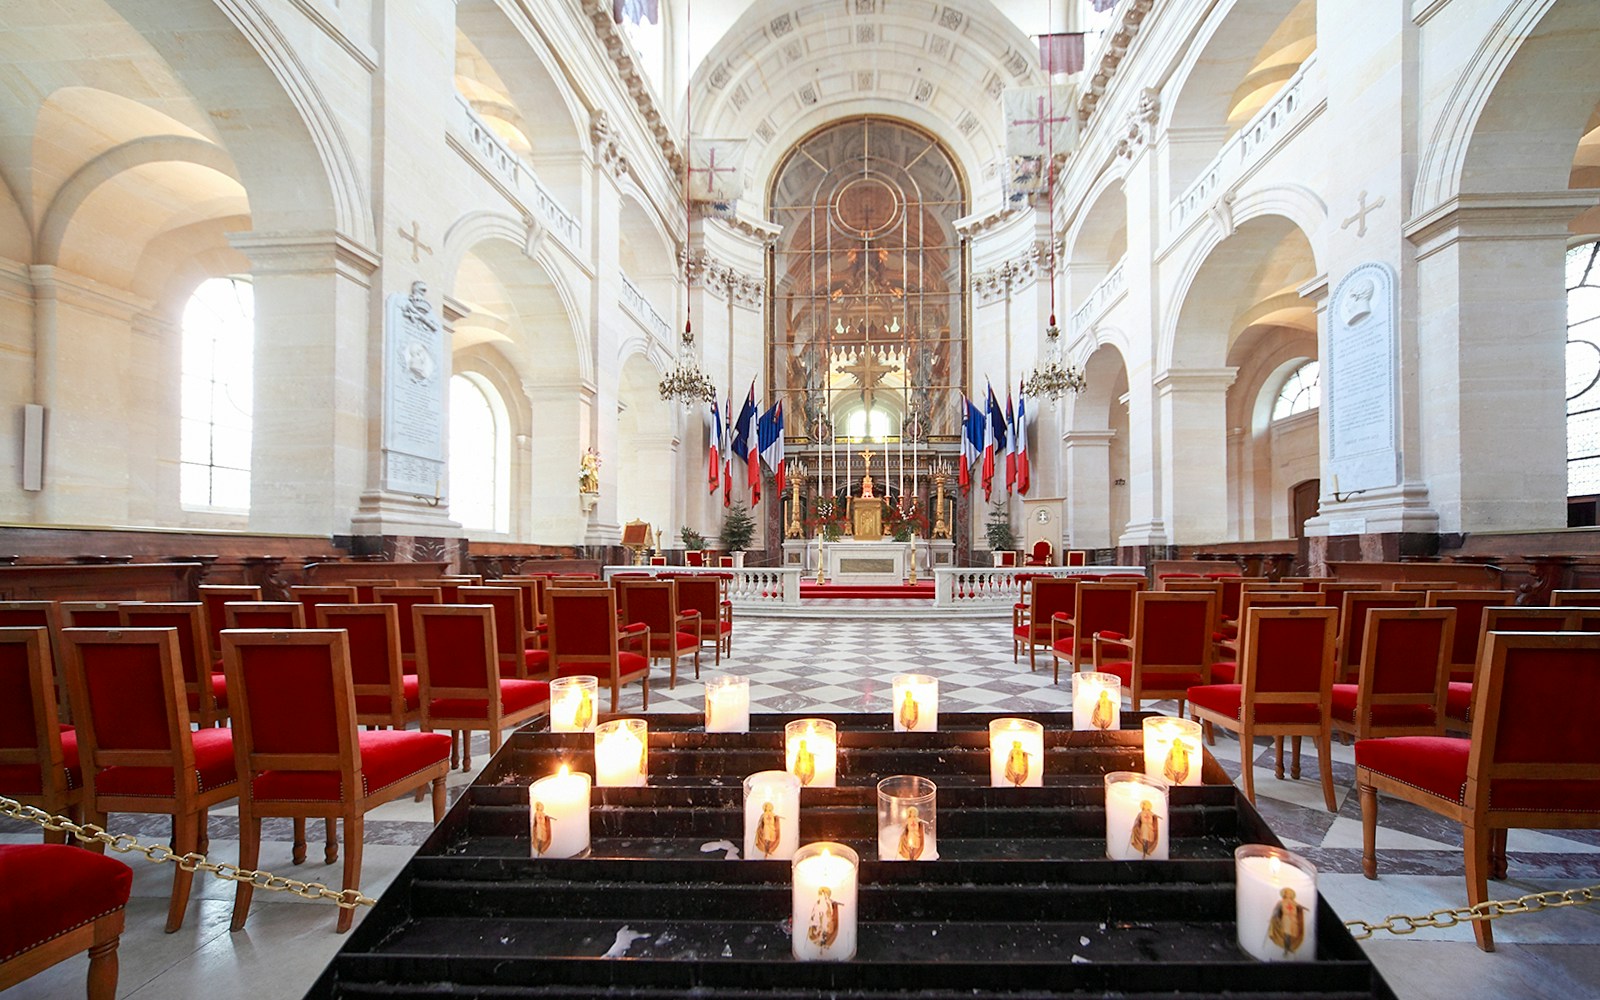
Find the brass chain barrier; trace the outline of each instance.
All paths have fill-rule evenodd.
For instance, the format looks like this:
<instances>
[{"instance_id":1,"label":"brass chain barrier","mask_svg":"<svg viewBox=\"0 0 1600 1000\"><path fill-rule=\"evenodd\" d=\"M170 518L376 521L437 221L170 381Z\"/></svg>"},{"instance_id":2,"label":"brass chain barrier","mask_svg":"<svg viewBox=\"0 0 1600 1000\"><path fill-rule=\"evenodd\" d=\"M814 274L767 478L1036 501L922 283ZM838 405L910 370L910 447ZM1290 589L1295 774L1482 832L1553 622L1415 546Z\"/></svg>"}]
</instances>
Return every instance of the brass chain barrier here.
<instances>
[{"instance_id":1,"label":"brass chain barrier","mask_svg":"<svg viewBox=\"0 0 1600 1000\"><path fill-rule=\"evenodd\" d=\"M180 855L164 844L145 845L129 834L112 834L96 824L80 824L66 818L0 795L0 817L33 823L48 831L66 833L84 844L100 844L119 853L138 853L154 863L170 862L187 872L205 872L225 881L250 884L258 889L277 892L288 892L306 899L330 901L345 909L373 905L377 900L360 893L358 889L335 890L322 883L281 877L268 871L243 869L234 864L209 862L205 855L193 851Z\"/></svg>"},{"instance_id":2,"label":"brass chain barrier","mask_svg":"<svg viewBox=\"0 0 1600 1000\"><path fill-rule=\"evenodd\" d=\"M1439 909L1425 915L1392 914L1375 924L1360 920L1345 921L1357 940L1366 940L1381 931L1397 935L1409 935L1422 928L1446 928L1479 921L1490 921L1514 914L1539 912L1565 907L1590 905L1600 898L1600 884L1589 887L1538 892L1507 900L1488 900L1472 906Z\"/></svg>"}]
</instances>

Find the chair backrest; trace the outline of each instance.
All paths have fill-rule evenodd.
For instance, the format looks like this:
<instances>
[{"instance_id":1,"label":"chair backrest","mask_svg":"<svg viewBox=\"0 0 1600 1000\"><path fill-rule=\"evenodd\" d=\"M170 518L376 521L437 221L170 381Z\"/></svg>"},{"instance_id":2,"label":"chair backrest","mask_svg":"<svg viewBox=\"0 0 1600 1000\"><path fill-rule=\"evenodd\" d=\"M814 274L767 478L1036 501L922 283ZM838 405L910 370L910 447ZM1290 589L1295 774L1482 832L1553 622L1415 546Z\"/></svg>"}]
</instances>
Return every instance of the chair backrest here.
<instances>
[{"instance_id":1,"label":"chair backrest","mask_svg":"<svg viewBox=\"0 0 1600 1000\"><path fill-rule=\"evenodd\" d=\"M297 602L255 602L228 602L222 605L225 629L301 629L306 627L304 606Z\"/></svg>"},{"instance_id":2,"label":"chair backrest","mask_svg":"<svg viewBox=\"0 0 1600 1000\"><path fill-rule=\"evenodd\" d=\"M55 601L44 600L42 601L10 601L0 602L0 628L45 628L52 634L59 629L59 619Z\"/></svg>"},{"instance_id":3,"label":"chair backrest","mask_svg":"<svg viewBox=\"0 0 1600 1000\"><path fill-rule=\"evenodd\" d=\"M1459 583L1445 580L1423 581L1402 580L1391 583L1391 589L1398 592L1420 592L1424 593L1434 590L1452 590L1459 589Z\"/></svg>"},{"instance_id":4,"label":"chair backrest","mask_svg":"<svg viewBox=\"0 0 1600 1000\"><path fill-rule=\"evenodd\" d=\"M347 649L358 718L371 715L386 715L391 725L402 726L406 710L403 688L403 670L401 658L397 607L393 604L370 604L324 605L318 606L316 627L320 629L343 629L347 636Z\"/></svg>"},{"instance_id":5,"label":"chair backrest","mask_svg":"<svg viewBox=\"0 0 1600 1000\"><path fill-rule=\"evenodd\" d=\"M1127 635L1131 633L1135 596L1141 589L1137 582L1084 582L1076 588L1074 616L1074 633L1080 641L1087 641L1094 632L1109 631Z\"/></svg>"},{"instance_id":6,"label":"chair backrest","mask_svg":"<svg viewBox=\"0 0 1600 1000\"><path fill-rule=\"evenodd\" d=\"M1081 566L1086 565L1087 555L1087 550L1068 550L1065 554L1066 558L1065 565L1070 566Z\"/></svg>"},{"instance_id":7,"label":"chair backrest","mask_svg":"<svg viewBox=\"0 0 1600 1000\"><path fill-rule=\"evenodd\" d=\"M717 567L730 568L734 567L735 563L734 557L730 555L724 555L718 557Z\"/></svg>"},{"instance_id":8,"label":"chair backrest","mask_svg":"<svg viewBox=\"0 0 1600 1000\"><path fill-rule=\"evenodd\" d=\"M1544 632L1570 630L1583 631L1574 627L1576 617L1569 609L1562 607L1527 607L1511 605L1507 606L1493 606L1483 609L1483 632Z\"/></svg>"},{"instance_id":9,"label":"chair backrest","mask_svg":"<svg viewBox=\"0 0 1600 1000\"><path fill-rule=\"evenodd\" d=\"M362 794L361 763L346 633L342 630L223 630L224 661L228 687L234 698L232 726L243 795L253 784L252 777L264 771L333 772L339 776L339 788L345 797L357 797Z\"/></svg>"},{"instance_id":10,"label":"chair backrest","mask_svg":"<svg viewBox=\"0 0 1600 1000\"><path fill-rule=\"evenodd\" d=\"M141 602L60 602L59 611L62 628L83 627L118 627L121 623L120 607L124 604Z\"/></svg>"},{"instance_id":11,"label":"chair backrest","mask_svg":"<svg viewBox=\"0 0 1600 1000\"><path fill-rule=\"evenodd\" d=\"M1219 614L1223 619L1232 620L1238 619L1241 595L1247 578L1232 574L1206 574L1211 578L1219 580L1222 586ZM1248 578L1249 582L1269 583L1265 577Z\"/></svg>"},{"instance_id":12,"label":"chair backrest","mask_svg":"<svg viewBox=\"0 0 1600 1000\"><path fill-rule=\"evenodd\" d=\"M170 627L106 629L70 628L61 632L65 666L73 705L81 768L87 791L94 792L97 770L110 766L147 767L170 771L177 799L197 794L190 716L184 695L185 685L180 659L179 632Z\"/></svg>"},{"instance_id":13,"label":"chair backrest","mask_svg":"<svg viewBox=\"0 0 1600 1000\"><path fill-rule=\"evenodd\" d=\"M254 585L201 585L197 587L198 600L205 606L211 649L215 657L221 655L220 632L225 626L226 618L224 605L231 602L259 602L263 600L262 588ZM83 625L97 625L101 622L84 622ZM118 623L113 621L102 624L113 625Z\"/></svg>"},{"instance_id":14,"label":"chair backrest","mask_svg":"<svg viewBox=\"0 0 1600 1000\"><path fill-rule=\"evenodd\" d=\"M667 565L667 560L665 556L651 556L649 559L649 564L653 566L663 566Z\"/></svg>"},{"instance_id":15,"label":"chair backrest","mask_svg":"<svg viewBox=\"0 0 1600 1000\"><path fill-rule=\"evenodd\" d=\"M685 550L685 564L688 566L704 566L704 555L703 551L697 550Z\"/></svg>"},{"instance_id":16,"label":"chair backrest","mask_svg":"<svg viewBox=\"0 0 1600 1000\"><path fill-rule=\"evenodd\" d=\"M359 598L358 590L353 586L339 585L337 586L297 586L289 588L290 598L302 604L306 622L314 621L317 607L323 604L355 604Z\"/></svg>"},{"instance_id":17,"label":"chair backrest","mask_svg":"<svg viewBox=\"0 0 1600 1000\"><path fill-rule=\"evenodd\" d=\"M519 577L517 578L502 578L495 584L504 587L517 587L522 605L524 624L527 629L533 630L541 623L544 615L544 605L543 598L547 579L540 577Z\"/></svg>"},{"instance_id":18,"label":"chair backrest","mask_svg":"<svg viewBox=\"0 0 1600 1000\"><path fill-rule=\"evenodd\" d=\"M1337 661L1341 675L1354 669L1359 660L1363 646L1365 625L1368 611L1373 608L1390 608L1423 607L1426 596L1425 592L1370 591L1347 591L1343 593L1339 616Z\"/></svg>"},{"instance_id":19,"label":"chair backrest","mask_svg":"<svg viewBox=\"0 0 1600 1000\"><path fill-rule=\"evenodd\" d=\"M1223 586L1221 581L1207 579L1199 577L1185 577L1173 578L1169 576L1161 579L1159 590L1165 592L1196 592L1216 595L1219 606Z\"/></svg>"},{"instance_id":20,"label":"chair backrest","mask_svg":"<svg viewBox=\"0 0 1600 1000\"><path fill-rule=\"evenodd\" d=\"M459 603L475 605L489 605L493 611L498 654L503 667L509 665L513 671L512 676L520 678L525 676L525 654L527 639L527 629L523 614L522 593L518 588L493 586L464 586L458 589Z\"/></svg>"},{"instance_id":21,"label":"chair backrest","mask_svg":"<svg viewBox=\"0 0 1600 1000\"><path fill-rule=\"evenodd\" d=\"M1303 590L1317 592L1326 584L1335 582L1335 578L1330 577L1292 576L1285 576L1280 578L1279 583L1291 583Z\"/></svg>"},{"instance_id":22,"label":"chair backrest","mask_svg":"<svg viewBox=\"0 0 1600 1000\"><path fill-rule=\"evenodd\" d=\"M1550 605L1554 607L1570 606L1591 607L1600 607L1600 590L1586 589L1553 590L1550 599Z\"/></svg>"},{"instance_id":23,"label":"chair backrest","mask_svg":"<svg viewBox=\"0 0 1600 1000\"><path fill-rule=\"evenodd\" d=\"M374 591L379 587L392 587L398 585L398 580L391 578L382 579L374 578L367 579L353 579L346 581L346 585L356 588L357 594L356 603L367 604L376 603Z\"/></svg>"},{"instance_id":24,"label":"chair backrest","mask_svg":"<svg viewBox=\"0 0 1600 1000\"><path fill-rule=\"evenodd\" d=\"M1143 591L1136 594L1133 630L1135 670L1158 675L1142 679L1145 688L1162 688L1160 673L1202 674L1202 684L1208 683L1213 651L1212 628L1215 620L1217 595L1204 592L1156 592Z\"/></svg>"},{"instance_id":25,"label":"chair backrest","mask_svg":"<svg viewBox=\"0 0 1600 1000\"><path fill-rule=\"evenodd\" d=\"M1014 567L1018 564L1017 552L1010 550L1002 550L997 553L999 560L998 565L1002 567Z\"/></svg>"},{"instance_id":26,"label":"chair backrest","mask_svg":"<svg viewBox=\"0 0 1600 1000\"><path fill-rule=\"evenodd\" d=\"M417 660L420 690L425 712L431 699L462 699L487 700L489 717L496 718L500 715L499 661L493 608L488 605L446 605L418 604L411 608L417 640Z\"/></svg>"},{"instance_id":27,"label":"chair backrest","mask_svg":"<svg viewBox=\"0 0 1600 1000\"><path fill-rule=\"evenodd\" d=\"M1048 632L1052 617L1057 613L1071 615L1075 613L1079 581L1070 576L1035 575L1031 581L1030 616L1034 628L1042 628Z\"/></svg>"},{"instance_id":28,"label":"chair backrest","mask_svg":"<svg viewBox=\"0 0 1600 1000\"><path fill-rule=\"evenodd\" d=\"M67 790L62 770L64 761L49 630L42 627L0 627L0 795L36 794L51 798L63 796Z\"/></svg>"},{"instance_id":29,"label":"chair backrest","mask_svg":"<svg viewBox=\"0 0 1600 1000\"><path fill-rule=\"evenodd\" d=\"M702 625L711 623L719 626L727 615L722 605L721 584L716 578L697 574L681 574L672 577L677 593L678 609L681 614L693 610L699 613Z\"/></svg>"},{"instance_id":30,"label":"chair backrest","mask_svg":"<svg viewBox=\"0 0 1600 1000\"><path fill-rule=\"evenodd\" d=\"M1327 703L1334 677L1334 652L1338 610L1324 607L1254 608L1242 624L1238 680L1243 686L1244 703Z\"/></svg>"},{"instance_id":31,"label":"chair backrest","mask_svg":"<svg viewBox=\"0 0 1600 1000\"><path fill-rule=\"evenodd\" d=\"M1322 594L1302 591L1264 591L1246 590L1241 595L1239 608L1241 617L1248 613L1249 609L1260 607L1310 607L1323 606Z\"/></svg>"},{"instance_id":32,"label":"chair backrest","mask_svg":"<svg viewBox=\"0 0 1600 1000\"><path fill-rule=\"evenodd\" d=\"M547 642L555 672L566 676L569 662L590 662L609 661L617 651L617 592L610 588L556 588L547 592L548 635ZM584 670L572 670L581 674Z\"/></svg>"},{"instance_id":33,"label":"chair backrest","mask_svg":"<svg viewBox=\"0 0 1600 1000\"><path fill-rule=\"evenodd\" d=\"M395 604L399 619L400 650L403 658L416 658L417 650L413 611L415 606L441 603L441 592L436 588L398 586L374 588L374 602Z\"/></svg>"},{"instance_id":34,"label":"chair backrest","mask_svg":"<svg viewBox=\"0 0 1600 1000\"><path fill-rule=\"evenodd\" d=\"M1342 609L1344 594L1354 592L1366 593L1384 591L1381 583L1369 581L1337 581L1319 585L1319 590L1324 596L1324 602L1326 606Z\"/></svg>"},{"instance_id":35,"label":"chair backrest","mask_svg":"<svg viewBox=\"0 0 1600 1000\"><path fill-rule=\"evenodd\" d=\"M1449 680L1448 664L1456 614L1455 608L1373 608L1368 610L1357 677L1358 689L1356 715L1358 727L1383 725L1382 711L1373 711L1380 706L1426 704L1433 709L1434 731L1442 734L1445 718L1445 701Z\"/></svg>"},{"instance_id":36,"label":"chair backrest","mask_svg":"<svg viewBox=\"0 0 1600 1000\"><path fill-rule=\"evenodd\" d=\"M1048 540L1038 539L1032 547L1030 557L1037 564L1050 564L1053 560L1053 546Z\"/></svg>"},{"instance_id":37,"label":"chair backrest","mask_svg":"<svg viewBox=\"0 0 1600 1000\"><path fill-rule=\"evenodd\" d=\"M621 620L628 624L643 623L650 629L653 637L669 637L675 632L678 614L675 580L617 580L618 603Z\"/></svg>"},{"instance_id":38,"label":"chair backrest","mask_svg":"<svg viewBox=\"0 0 1600 1000\"><path fill-rule=\"evenodd\" d=\"M1567 630L1571 631L1592 632L1600 632L1600 607L1590 607L1564 606L1571 616L1568 621Z\"/></svg>"},{"instance_id":39,"label":"chair backrest","mask_svg":"<svg viewBox=\"0 0 1600 1000\"><path fill-rule=\"evenodd\" d=\"M1425 593L1426 607L1451 607L1457 611L1451 663L1454 669L1463 675L1460 679L1469 681L1479 659L1483 633L1483 612L1490 607L1503 607L1513 605L1515 598L1514 592L1507 590L1430 590Z\"/></svg>"},{"instance_id":40,"label":"chair backrest","mask_svg":"<svg viewBox=\"0 0 1600 1000\"><path fill-rule=\"evenodd\" d=\"M1592 713L1573 708L1600 704L1600 633L1491 633L1473 685L1472 732L1464 803L1480 816L1503 809L1523 818L1531 811L1561 812L1560 826L1594 825L1594 820L1575 822L1584 815L1600 818L1600 810L1592 807L1600 795L1600 740L1594 739ZM1574 799L1587 799L1591 807L1581 807Z\"/></svg>"},{"instance_id":41,"label":"chair backrest","mask_svg":"<svg viewBox=\"0 0 1600 1000\"><path fill-rule=\"evenodd\" d=\"M439 590L441 597L439 603L448 604L464 603L459 598L458 590L463 586L474 586L473 582L447 577L440 578L421 579L417 581L416 585L422 587L431 587Z\"/></svg>"},{"instance_id":42,"label":"chair backrest","mask_svg":"<svg viewBox=\"0 0 1600 1000\"><path fill-rule=\"evenodd\" d=\"M204 606L198 603L155 603L123 604L119 609L123 626L136 629L166 628L175 630L178 647L177 660L185 686L198 708L197 714L204 718L209 717L216 708L213 686L210 682L213 672L213 661L207 636Z\"/></svg>"}]
</instances>

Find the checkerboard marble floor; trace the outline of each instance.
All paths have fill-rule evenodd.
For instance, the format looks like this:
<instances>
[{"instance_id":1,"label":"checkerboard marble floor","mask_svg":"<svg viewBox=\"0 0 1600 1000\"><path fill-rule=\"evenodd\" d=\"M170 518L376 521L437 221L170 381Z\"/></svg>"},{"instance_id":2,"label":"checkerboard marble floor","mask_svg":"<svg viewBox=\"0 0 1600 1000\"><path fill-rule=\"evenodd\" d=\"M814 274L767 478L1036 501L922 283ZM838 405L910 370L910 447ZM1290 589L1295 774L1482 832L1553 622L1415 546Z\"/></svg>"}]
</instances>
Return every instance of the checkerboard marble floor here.
<instances>
[{"instance_id":1,"label":"checkerboard marble floor","mask_svg":"<svg viewBox=\"0 0 1600 1000\"><path fill-rule=\"evenodd\" d=\"M740 617L732 655L716 667L709 647L702 654L700 682L688 662L681 663L677 687L669 691L663 667L656 668L650 712L702 711L704 679L726 672L750 677L755 712L888 712L891 677L915 671L940 678L940 712L991 711L1040 712L1070 710L1070 684L1053 685L1048 655L1030 672L1026 653L1013 664L1007 619L900 620L886 607L882 619L838 618L796 620ZM120 996L152 1000L205 994L208 1000L300 997L340 945L331 908L280 894L257 893L246 931L229 933L232 886L198 878L185 927L173 936L161 933L171 873L138 860L121 955ZM1420 913L1465 903L1460 828L1419 808L1384 798L1378 840L1381 878L1369 882L1360 873L1361 823L1351 748L1334 745L1332 766L1339 809L1331 815L1322 804L1316 751L1307 743L1300 781L1274 779L1271 746L1263 740L1251 752L1259 809L1284 842L1317 863L1326 895L1341 917L1373 920L1394 913ZM1496 922L1497 953L1479 953L1466 926L1368 942L1365 947L1401 998L1536 995L1600 998L1600 907L1575 907ZM1511 832L1509 882L1490 882L1495 898L1600 882L1600 831ZM406 799L379 808L367 820L363 889L380 893L431 829L429 807ZM288 822L267 823L260 864L302 879L336 882L340 866L323 866L314 842L306 865L291 867ZM82 996L86 959L80 955L6 992L6 1000ZM215 809L211 823L212 859L237 860L236 810ZM165 839L167 822L161 818L116 814L110 825L148 839ZM1237 779L1243 756L1237 742L1219 731L1213 755ZM18 824L0 822L0 842L34 842L35 836ZM622 711L639 712L643 693L635 685L624 690ZM452 772L451 801L476 773ZM487 739L479 735L473 757L479 769L487 760ZM1145 707L1171 713L1176 705L1156 702Z\"/></svg>"}]
</instances>

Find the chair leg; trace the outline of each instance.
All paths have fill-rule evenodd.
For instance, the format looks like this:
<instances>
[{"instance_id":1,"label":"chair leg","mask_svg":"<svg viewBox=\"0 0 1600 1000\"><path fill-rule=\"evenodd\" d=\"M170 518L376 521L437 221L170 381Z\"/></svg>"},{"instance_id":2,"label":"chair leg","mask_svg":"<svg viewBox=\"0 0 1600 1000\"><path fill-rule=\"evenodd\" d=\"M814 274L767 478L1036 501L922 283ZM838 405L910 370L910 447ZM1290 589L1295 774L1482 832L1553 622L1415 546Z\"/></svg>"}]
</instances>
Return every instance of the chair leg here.
<instances>
[{"instance_id":1,"label":"chair leg","mask_svg":"<svg viewBox=\"0 0 1600 1000\"><path fill-rule=\"evenodd\" d=\"M198 812L198 833L196 850L203 855L209 853L210 846L208 829L209 825L209 814L208 810L203 809Z\"/></svg>"},{"instance_id":2,"label":"chair leg","mask_svg":"<svg viewBox=\"0 0 1600 1000\"><path fill-rule=\"evenodd\" d=\"M166 927L166 933L173 933L181 928L184 918L193 881L193 872L174 865L173 887ZM174 816L174 836L172 845L174 852L181 855L196 850L198 837L198 815L192 812Z\"/></svg>"},{"instance_id":3,"label":"chair leg","mask_svg":"<svg viewBox=\"0 0 1600 1000\"><path fill-rule=\"evenodd\" d=\"M1301 779L1301 753L1302 737L1298 736L1292 737L1291 744L1292 749L1291 754L1291 769L1290 774L1292 779L1297 780Z\"/></svg>"},{"instance_id":4,"label":"chair leg","mask_svg":"<svg viewBox=\"0 0 1600 1000\"><path fill-rule=\"evenodd\" d=\"M696 680L700 680L700 649L697 644L694 654L694 662L695 676Z\"/></svg>"},{"instance_id":5,"label":"chair leg","mask_svg":"<svg viewBox=\"0 0 1600 1000\"><path fill-rule=\"evenodd\" d=\"M1499 828L1494 831L1494 841L1491 848L1489 878L1497 880L1505 880L1508 876L1507 841L1509 832L1507 828Z\"/></svg>"},{"instance_id":6,"label":"chair leg","mask_svg":"<svg viewBox=\"0 0 1600 1000\"><path fill-rule=\"evenodd\" d=\"M471 756L472 730L468 730L460 732L461 740L461 770L468 771L472 768Z\"/></svg>"},{"instance_id":7,"label":"chair leg","mask_svg":"<svg viewBox=\"0 0 1600 1000\"><path fill-rule=\"evenodd\" d=\"M254 871L259 861L259 852L261 836L261 820L240 810L240 854L239 867L243 870ZM253 895L253 883L241 881L236 884L235 904L230 929L236 931L244 928Z\"/></svg>"},{"instance_id":8,"label":"chair leg","mask_svg":"<svg viewBox=\"0 0 1600 1000\"><path fill-rule=\"evenodd\" d=\"M675 650L668 656L670 670L669 675L669 690L675 689L677 669L677 654Z\"/></svg>"},{"instance_id":9,"label":"chair leg","mask_svg":"<svg viewBox=\"0 0 1600 1000\"><path fill-rule=\"evenodd\" d=\"M1363 832L1362 870L1365 877L1374 881L1377 877L1377 863L1375 843L1378 813L1378 802L1376 790L1372 785L1358 784L1358 793L1362 812Z\"/></svg>"},{"instance_id":10,"label":"chair leg","mask_svg":"<svg viewBox=\"0 0 1600 1000\"><path fill-rule=\"evenodd\" d=\"M89 963L87 981L87 1000L114 1000L119 970L118 950L120 934L103 930L101 922L97 920L94 930L93 944L88 952ZM104 927L109 928L115 925L108 921Z\"/></svg>"},{"instance_id":11,"label":"chair leg","mask_svg":"<svg viewBox=\"0 0 1600 1000\"><path fill-rule=\"evenodd\" d=\"M1256 750L1253 740L1254 736L1253 731L1249 729L1244 729L1237 732L1240 743L1242 786L1247 799L1254 805L1255 801L1254 786L1254 758ZM1281 756L1279 775L1281 778Z\"/></svg>"},{"instance_id":12,"label":"chair leg","mask_svg":"<svg viewBox=\"0 0 1600 1000\"><path fill-rule=\"evenodd\" d=\"M1331 744L1331 734L1325 730L1317 739L1317 749L1320 755L1319 768L1321 775L1321 782L1327 809L1331 813L1337 812L1332 773ZM1299 778L1298 766L1300 737L1296 736L1294 742L1295 779Z\"/></svg>"},{"instance_id":13,"label":"chair leg","mask_svg":"<svg viewBox=\"0 0 1600 1000\"><path fill-rule=\"evenodd\" d=\"M460 739L461 733L457 730L451 730L450 768L454 769L458 767L460 762Z\"/></svg>"},{"instance_id":14,"label":"chair leg","mask_svg":"<svg viewBox=\"0 0 1600 1000\"><path fill-rule=\"evenodd\" d=\"M325 819L325 863L330 865L336 863L338 859L338 847L336 817L330 816Z\"/></svg>"},{"instance_id":15,"label":"chair leg","mask_svg":"<svg viewBox=\"0 0 1600 1000\"><path fill-rule=\"evenodd\" d=\"M436 826L444 818L447 802L446 779L444 775L431 780L433 820Z\"/></svg>"},{"instance_id":16,"label":"chair leg","mask_svg":"<svg viewBox=\"0 0 1600 1000\"><path fill-rule=\"evenodd\" d=\"M1284 777L1285 772L1284 763L1284 740L1282 736L1278 736L1274 738L1275 760L1275 778L1281 781Z\"/></svg>"},{"instance_id":17,"label":"chair leg","mask_svg":"<svg viewBox=\"0 0 1600 1000\"><path fill-rule=\"evenodd\" d=\"M345 844L345 858L342 888L349 889L359 889L362 863L364 828L364 817L359 811L344 816ZM337 933L346 933L353 924L354 909L340 907L336 928Z\"/></svg>"},{"instance_id":18,"label":"chair leg","mask_svg":"<svg viewBox=\"0 0 1600 1000\"><path fill-rule=\"evenodd\" d=\"M1474 906L1488 899L1487 883L1489 870L1491 848L1494 840L1494 831L1467 824L1464 828L1465 875L1467 886L1468 906ZM1490 921L1475 921L1473 925L1476 941L1481 951L1490 952L1495 951Z\"/></svg>"},{"instance_id":19,"label":"chair leg","mask_svg":"<svg viewBox=\"0 0 1600 1000\"><path fill-rule=\"evenodd\" d=\"M1037 645L1030 639L1028 643L1030 660L1030 672L1037 670Z\"/></svg>"},{"instance_id":20,"label":"chair leg","mask_svg":"<svg viewBox=\"0 0 1600 1000\"><path fill-rule=\"evenodd\" d=\"M295 817L292 819L293 829L292 864L297 865L303 864L307 856L306 835L306 820L302 817Z\"/></svg>"},{"instance_id":21,"label":"chair leg","mask_svg":"<svg viewBox=\"0 0 1600 1000\"><path fill-rule=\"evenodd\" d=\"M649 706L649 677L647 675L641 679L642 695L642 711L647 711ZM616 711L614 706L613 711Z\"/></svg>"}]
</instances>

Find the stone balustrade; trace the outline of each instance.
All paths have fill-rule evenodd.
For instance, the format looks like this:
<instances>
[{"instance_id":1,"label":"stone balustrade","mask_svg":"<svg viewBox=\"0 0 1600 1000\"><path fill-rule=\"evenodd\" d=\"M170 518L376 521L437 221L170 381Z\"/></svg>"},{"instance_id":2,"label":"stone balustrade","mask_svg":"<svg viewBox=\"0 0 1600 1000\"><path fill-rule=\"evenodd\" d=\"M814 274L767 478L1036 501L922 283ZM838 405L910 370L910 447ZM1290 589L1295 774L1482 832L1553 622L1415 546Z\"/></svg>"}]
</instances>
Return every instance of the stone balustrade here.
<instances>
[{"instance_id":1,"label":"stone balustrade","mask_svg":"<svg viewBox=\"0 0 1600 1000\"><path fill-rule=\"evenodd\" d=\"M939 568L934 570L935 595L934 604L935 608L1009 608L1022 598L1022 578L1042 575L1059 576L1103 575L1113 573L1144 574L1142 566L1056 566L1052 567L979 567Z\"/></svg>"}]
</instances>

